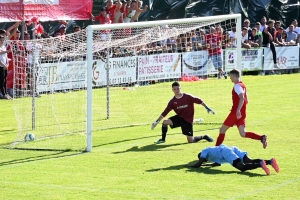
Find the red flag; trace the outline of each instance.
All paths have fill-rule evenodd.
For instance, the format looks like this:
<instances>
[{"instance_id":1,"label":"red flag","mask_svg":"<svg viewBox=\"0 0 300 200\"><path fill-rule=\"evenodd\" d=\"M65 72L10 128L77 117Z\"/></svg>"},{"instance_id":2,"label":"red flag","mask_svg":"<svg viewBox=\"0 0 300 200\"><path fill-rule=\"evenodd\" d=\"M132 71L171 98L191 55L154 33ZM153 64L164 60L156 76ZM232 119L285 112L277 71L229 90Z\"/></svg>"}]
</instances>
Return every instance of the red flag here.
<instances>
[{"instance_id":1,"label":"red flag","mask_svg":"<svg viewBox=\"0 0 300 200\"><path fill-rule=\"evenodd\" d=\"M0 0L0 22L19 21L22 19L26 21L30 21L34 17L38 18L40 22L41 21L67 20L85 20L90 19L90 14L92 10L92 0Z\"/></svg>"}]
</instances>

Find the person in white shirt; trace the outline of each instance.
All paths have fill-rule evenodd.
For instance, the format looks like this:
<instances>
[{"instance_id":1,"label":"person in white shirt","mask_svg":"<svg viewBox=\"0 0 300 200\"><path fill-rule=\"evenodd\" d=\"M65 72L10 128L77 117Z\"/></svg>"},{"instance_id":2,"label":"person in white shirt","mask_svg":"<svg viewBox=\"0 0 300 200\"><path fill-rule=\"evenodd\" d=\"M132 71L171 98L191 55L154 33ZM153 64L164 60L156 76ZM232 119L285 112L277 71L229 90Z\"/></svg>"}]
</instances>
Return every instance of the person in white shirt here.
<instances>
[{"instance_id":1,"label":"person in white shirt","mask_svg":"<svg viewBox=\"0 0 300 200\"><path fill-rule=\"evenodd\" d=\"M9 100L12 99L8 94L7 92L6 83L7 74L8 64L8 60L7 53L10 51L7 51L5 46L4 44L5 38L2 34L0 37L0 90L1 98Z\"/></svg>"},{"instance_id":2,"label":"person in white shirt","mask_svg":"<svg viewBox=\"0 0 300 200\"><path fill-rule=\"evenodd\" d=\"M229 35L231 46L231 47L235 48L237 43L236 42L236 36L237 38L236 33L236 24L232 24L232 29L233 30L229 31Z\"/></svg>"},{"instance_id":3,"label":"person in white shirt","mask_svg":"<svg viewBox=\"0 0 300 200\"><path fill-rule=\"evenodd\" d=\"M262 32L263 32L266 27L268 27L266 23L267 23L267 20L265 16L264 15L261 19L261 22L259 31Z\"/></svg>"},{"instance_id":4,"label":"person in white shirt","mask_svg":"<svg viewBox=\"0 0 300 200\"><path fill-rule=\"evenodd\" d=\"M293 31L297 33L299 36L300 32L300 27L298 27L298 23L297 19L294 19L291 24L292 25L294 26L294 30ZM287 27L286 30L286 32L289 32L289 27Z\"/></svg>"},{"instance_id":5,"label":"person in white shirt","mask_svg":"<svg viewBox=\"0 0 300 200\"><path fill-rule=\"evenodd\" d=\"M248 31L247 27L243 27L242 30L242 47L248 49L252 48L251 47L251 46L248 42Z\"/></svg>"}]
</instances>

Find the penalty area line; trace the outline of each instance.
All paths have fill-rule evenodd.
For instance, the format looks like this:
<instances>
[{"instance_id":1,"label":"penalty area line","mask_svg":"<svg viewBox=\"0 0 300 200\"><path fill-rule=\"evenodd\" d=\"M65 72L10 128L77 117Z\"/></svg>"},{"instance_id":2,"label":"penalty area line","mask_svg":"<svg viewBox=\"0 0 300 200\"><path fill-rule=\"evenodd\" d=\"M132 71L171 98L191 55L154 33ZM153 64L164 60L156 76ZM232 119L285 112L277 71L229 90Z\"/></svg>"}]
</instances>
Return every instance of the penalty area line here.
<instances>
[{"instance_id":1,"label":"penalty area line","mask_svg":"<svg viewBox=\"0 0 300 200\"><path fill-rule=\"evenodd\" d=\"M256 190L249 192L239 195L226 199L228 200L232 200L248 196L255 194L261 193L262 192L271 190L282 187L288 185L293 184L299 181L300 181L300 177L296 177L298 178L291 179L278 184L277 184L267 187L257 190Z\"/></svg>"}]
</instances>

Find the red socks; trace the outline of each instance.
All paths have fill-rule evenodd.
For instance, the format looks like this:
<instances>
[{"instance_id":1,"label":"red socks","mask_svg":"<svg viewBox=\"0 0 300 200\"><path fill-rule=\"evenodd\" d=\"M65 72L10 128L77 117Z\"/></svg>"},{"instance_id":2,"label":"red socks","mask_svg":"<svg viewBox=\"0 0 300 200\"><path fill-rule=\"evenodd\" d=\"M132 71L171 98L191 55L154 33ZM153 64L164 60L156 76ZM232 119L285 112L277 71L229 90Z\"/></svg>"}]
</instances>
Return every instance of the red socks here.
<instances>
[{"instance_id":1,"label":"red socks","mask_svg":"<svg viewBox=\"0 0 300 200\"><path fill-rule=\"evenodd\" d=\"M248 138L250 138L256 140L261 140L261 136L256 134L257 133L250 132L246 132L246 133L245 137Z\"/></svg>"},{"instance_id":2,"label":"red socks","mask_svg":"<svg viewBox=\"0 0 300 200\"><path fill-rule=\"evenodd\" d=\"M220 133L217 139L215 147L216 146L218 146L223 143L225 137L225 133Z\"/></svg>"}]
</instances>

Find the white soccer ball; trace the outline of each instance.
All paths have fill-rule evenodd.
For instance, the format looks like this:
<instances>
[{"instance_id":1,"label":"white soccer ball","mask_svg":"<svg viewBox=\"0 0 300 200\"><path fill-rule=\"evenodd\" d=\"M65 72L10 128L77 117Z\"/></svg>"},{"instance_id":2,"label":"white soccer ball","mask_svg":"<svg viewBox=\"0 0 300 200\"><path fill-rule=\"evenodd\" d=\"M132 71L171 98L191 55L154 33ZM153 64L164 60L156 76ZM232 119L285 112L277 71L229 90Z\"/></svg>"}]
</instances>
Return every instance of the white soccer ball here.
<instances>
[{"instance_id":1,"label":"white soccer ball","mask_svg":"<svg viewBox=\"0 0 300 200\"><path fill-rule=\"evenodd\" d=\"M29 133L25 135L24 140L27 141L33 141L35 138L33 134L31 133Z\"/></svg>"}]
</instances>

